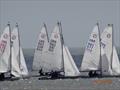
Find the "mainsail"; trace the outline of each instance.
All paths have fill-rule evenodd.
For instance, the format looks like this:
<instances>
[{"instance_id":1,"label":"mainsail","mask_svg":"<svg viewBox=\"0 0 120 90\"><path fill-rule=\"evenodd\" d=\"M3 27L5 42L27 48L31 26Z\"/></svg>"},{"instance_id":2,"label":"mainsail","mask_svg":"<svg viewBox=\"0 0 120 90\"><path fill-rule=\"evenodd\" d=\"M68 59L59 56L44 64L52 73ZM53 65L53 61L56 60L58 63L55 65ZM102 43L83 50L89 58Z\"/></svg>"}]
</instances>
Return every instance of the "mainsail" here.
<instances>
[{"instance_id":1,"label":"mainsail","mask_svg":"<svg viewBox=\"0 0 120 90\"><path fill-rule=\"evenodd\" d=\"M108 59L104 51L103 47L101 47L101 58L102 62L101 65L102 75L108 75L110 73L109 70L109 64Z\"/></svg>"},{"instance_id":2,"label":"mainsail","mask_svg":"<svg viewBox=\"0 0 120 90\"><path fill-rule=\"evenodd\" d=\"M110 24L109 26L105 28L101 35L101 46L103 49L107 57L108 62L107 60L108 64L107 64L109 68L108 67L108 71L106 68L105 72L102 72L103 75L107 75L112 74L111 68L111 64L112 56L113 46L112 48L113 44L112 39L113 39L112 32L112 27ZM104 60L106 62L106 60L105 60L103 58L102 63L104 63Z\"/></svg>"},{"instance_id":3,"label":"mainsail","mask_svg":"<svg viewBox=\"0 0 120 90\"><path fill-rule=\"evenodd\" d=\"M104 30L101 36L101 47L103 47L103 49L107 57L107 60L109 69L107 71L106 69L106 72L101 72L104 74L102 75L120 75L120 63L118 57L117 52L114 45L113 40L113 26L109 24L108 25ZM104 64L104 61L107 61L103 59L102 61ZM107 74L105 73L107 72L107 73Z\"/></svg>"},{"instance_id":4,"label":"mainsail","mask_svg":"<svg viewBox=\"0 0 120 90\"><path fill-rule=\"evenodd\" d=\"M21 72L20 67L18 62L19 62L17 58L18 58L16 53L15 52L13 47L11 47L12 52L11 61L11 74L15 76L16 77L21 77Z\"/></svg>"},{"instance_id":5,"label":"mainsail","mask_svg":"<svg viewBox=\"0 0 120 90\"><path fill-rule=\"evenodd\" d=\"M47 72L55 71L59 71L57 72L62 71L63 71L63 65L62 50L62 45L61 36L60 27L60 23L58 23L55 27L51 35L49 43L48 50L46 54L47 56L45 58L46 62L44 63L44 67L45 67Z\"/></svg>"},{"instance_id":6,"label":"mainsail","mask_svg":"<svg viewBox=\"0 0 120 90\"><path fill-rule=\"evenodd\" d=\"M82 62L81 66L80 70L81 68L81 71L85 71L96 70L100 70L100 39L99 34L100 34L98 26L98 24L96 24L91 34L87 43L87 45L85 49L85 51Z\"/></svg>"},{"instance_id":7,"label":"mainsail","mask_svg":"<svg viewBox=\"0 0 120 90\"><path fill-rule=\"evenodd\" d=\"M20 54L20 65L21 75L24 76L28 76L29 72L28 74L28 71L25 60L23 53L22 47L20 45L20 52L19 50Z\"/></svg>"},{"instance_id":8,"label":"mainsail","mask_svg":"<svg viewBox=\"0 0 120 90\"><path fill-rule=\"evenodd\" d=\"M63 45L63 50L64 64L64 70L65 76L79 76L80 74L80 73L72 57L68 48L68 47Z\"/></svg>"},{"instance_id":9,"label":"mainsail","mask_svg":"<svg viewBox=\"0 0 120 90\"><path fill-rule=\"evenodd\" d=\"M47 62L45 58L44 59L46 52L47 54L48 43L49 45L48 40L48 35L46 25L44 24L41 30L37 41L37 45L35 50L33 64L33 70L37 70L44 69L44 65L46 61Z\"/></svg>"},{"instance_id":10,"label":"mainsail","mask_svg":"<svg viewBox=\"0 0 120 90\"><path fill-rule=\"evenodd\" d=\"M112 64L112 75L120 75L120 61L118 57L117 51L114 45L113 47L113 51Z\"/></svg>"},{"instance_id":11,"label":"mainsail","mask_svg":"<svg viewBox=\"0 0 120 90\"><path fill-rule=\"evenodd\" d=\"M10 25L9 23L3 32L2 36L1 34L0 43L0 73L8 72L10 68Z\"/></svg>"},{"instance_id":12,"label":"mainsail","mask_svg":"<svg viewBox=\"0 0 120 90\"><path fill-rule=\"evenodd\" d=\"M15 77L19 77L28 75L28 71L27 68L23 54L22 47L21 49L20 42L20 38L18 29L18 25L15 25L17 26L13 29L11 37L12 49L11 65L11 75L12 73Z\"/></svg>"}]
</instances>

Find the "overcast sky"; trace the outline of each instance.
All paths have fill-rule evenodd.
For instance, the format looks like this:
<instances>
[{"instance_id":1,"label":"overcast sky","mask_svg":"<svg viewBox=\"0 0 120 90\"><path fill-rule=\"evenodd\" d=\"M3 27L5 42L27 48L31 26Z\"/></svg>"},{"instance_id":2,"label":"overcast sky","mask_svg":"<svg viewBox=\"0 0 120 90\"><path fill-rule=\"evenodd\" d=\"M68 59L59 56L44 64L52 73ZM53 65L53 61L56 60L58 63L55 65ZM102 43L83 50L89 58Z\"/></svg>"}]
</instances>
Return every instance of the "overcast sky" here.
<instances>
[{"instance_id":1,"label":"overcast sky","mask_svg":"<svg viewBox=\"0 0 120 90\"><path fill-rule=\"evenodd\" d=\"M109 23L115 24L114 25L114 35L115 45L120 47L120 1L118 0L99 0L101 1L95 0L82 0L76 1L78 0L73 1L69 0L60 0L62 1L54 0L0 0L0 32L1 34L9 20L11 22L11 26L12 28L14 27L16 22L18 22L20 30L21 38L21 43L23 48L33 48L35 47L37 38L43 23L44 21L47 25L47 27L49 34L49 36L57 22L57 21L61 21L62 22L62 26L64 38L66 45L70 47L83 47L85 46L88 39L88 37L97 21L98 22L100 23L100 27L101 33L105 27Z\"/></svg>"}]
</instances>

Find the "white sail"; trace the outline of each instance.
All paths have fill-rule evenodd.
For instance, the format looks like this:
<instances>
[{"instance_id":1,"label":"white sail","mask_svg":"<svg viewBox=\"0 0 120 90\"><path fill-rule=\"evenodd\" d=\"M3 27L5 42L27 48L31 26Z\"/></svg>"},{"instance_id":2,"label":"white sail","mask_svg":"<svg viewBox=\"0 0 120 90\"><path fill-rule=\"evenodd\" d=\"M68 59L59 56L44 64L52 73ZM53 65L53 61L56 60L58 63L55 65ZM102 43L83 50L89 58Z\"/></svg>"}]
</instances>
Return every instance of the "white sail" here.
<instances>
[{"instance_id":1,"label":"white sail","mask_svg":"<svg viewBox=\"0 0 120 90\"><path fill-rule=\"evenodd\" d=\"M21 75L24 76L28 76L29 72L28 74L28 71L25 60L23 53L23 51L21 47L20 48L20 65Z\"/></svg>"},{"instance_id":2,"label":"white sail","mask_svg":"<svg viewBox=\"0 0 120 90\"><path fill-rule=\"evenodd\" d=\"M112 67L111 68L112 64L111 66L112 56L113 49L112 44L113 44L112 41L113 43L112 38L113 38L112 31L112 25L108 25L104 30L101 35L101 46L103 49L107 57L107 60L108 64L107 65L109 66L106 66L110 68L106 71L102 73L104 74L102 75L112 75L112 69L111 71ZM106 62L106 60L102 60L102 63ZM102 64L102 66L103 66L103 65Z\"/></svg>"},{"instance_id":3,"label":"white sail","mask_svg":"<svg viewBox=\"0 0 120 90\"><path fill-rule=\"evenodd\" d=\"M108 59L103 49L103 47L101 47L101 57L102 63L101 68L103 76L104 75L108 75L110 73L109 68L109 64Z\"/></svg>"},{"instance_id":4,"label":"white sail","mask_svg":"<svg viewBox=\"0 0 120 90\"><path fill-rule=\"evenodd\" d=\"M15 76L16 77L21 77L21 72L20 67L18 61L19 63L18 59L17 52L16 53L14 47L11 47L12 52L11 61L11 74Z\"/></svg>"},{"instance_id":5,"label":"white sail","mask_svg":"<svg viewBox=\"0 0 120 90\"><path fill-rule=\"evenodd\" d=\"M20 45L20 39L18 30L18 26L17 26L13 29L11 37L12 45L12 54L11 63L12 61L11 70L11 74L12 74L16 77L20 77L26 75L28 75L28 72L25 61L23 54L22 49Z\"/></svg>"},{"instance_id":6,"label":"white sail","mask_svg":"<svg viewBox=\"0 0 120 90\"><path fill-rule=\"evenodd\" d=\"M113 46L113 51L112 64L112 75L120 75L120 60L119 60L117 52L115 46Z\"/></svg>"},{"instance_id":7,"label":"white sail","mask_svg":"<svg viewBox=\"0 0 120 90\"><path fill-rule=\"evenodd\" d=\"M51 71L63 71L63 63L62 50L62 46L61 37L60 28L59 24L57 24L54 29L51 35L49 44L48 49L48 51L46 55L48 56L45 57L46 61L44 64L44 66L48 72Z\"/></svg>"},{"instance_id":8,"label":"white sail","mask_svg":"<svg viewBox=\"0 0 120 90\"><path fill-rule=\"evenodd\" d=\"M41 68L44 69L44 63L47 62L45 58L44 58L47 51L48 45L49 45L48 40L48 35L45 23L41 30L37 41L37 45L35 50L33 64L33 70L40 70Z\"/></svg>"},{"instance_id":9,"label":"white sail","mask_svg":"<svg viewBox=\"0 0 120 90\"><path fill-rule=\"evenodd\" d=\"M80 73L71 55L69 49L65 46L63 44L63 49L64 63L64 70L65 76L79 76L80 74Z\"/></svg>"},{"instance_id":10,"label":"white sail","mask_svg":"<svg viewBox=\"0 0 120 90\"><path fill-rule=\"evenodd\" d=\"M2 36L1 34L0 43L0 73L8 72L10 67L10 30L8 29L10 29L9 25L8 25L3 32Z\"/></svg>"},{"instance_id":11,"label":"white sail","mask_svg":"<svg viewBox=\"0 0 120 90\"><path fill-rule=\"evenodd\" d=\"M100 68L100 64L99 66L100 60L100 41L99 34L98 23L94 28L91 34L87 43L87 45L85 49L85 51L82 62L81 67L81 71L97 70L101 69Z\"/></svg>"}]
</instances>

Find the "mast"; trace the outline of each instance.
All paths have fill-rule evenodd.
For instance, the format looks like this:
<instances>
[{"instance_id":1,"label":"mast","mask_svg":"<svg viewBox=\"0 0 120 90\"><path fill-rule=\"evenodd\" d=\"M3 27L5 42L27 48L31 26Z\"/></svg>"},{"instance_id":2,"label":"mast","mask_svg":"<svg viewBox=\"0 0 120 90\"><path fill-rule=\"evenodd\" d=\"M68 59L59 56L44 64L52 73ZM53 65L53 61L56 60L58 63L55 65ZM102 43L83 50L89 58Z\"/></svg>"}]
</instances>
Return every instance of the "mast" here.
<instances>
[{"instance_id":1,"label":"mast","mask_svg":"<svg viewBox=\"0 0 120 90\"><path fill-rule=\"evenodd\" d=\"M12 64L12 48L11 50L12 46L11 35L11 33L10 22L7 23L9 24L7 24L9 28L9 32L10 42L10 78L11 76Z\"/></svg>"},{"instance_id":2,"label":"mast","mask_svg":"<svg viewBox=\"0 0 120 90\"><path fill-rule=\"evenodd\" d=\"M113 25L114 24L108 24L108 26L112 28L112 36L111 34L112 40L112 47L111 60L111 64L110 62L111 66L110 64L111 67L111 71L112 69L112 62L113 58L112 60L113 56L113 48L114 38Z\"/></svg>"},{"instance_id":3,"label":"mast","mask_svg":"<svg viewBox=\"0 0 120 90\"><path fill-rule=\"evenodd\" d=\"M62 33L62 27L61 22L58 22L58 25L60 29L61 42L62 54L63 66L63 72L65 76L64 64L64 60L63 53L63 49L64 41Z\"/></svg>"},{"instance_id":4,"label":"mast","mask_svg":"<svg viewBox=\"0 0 120 90\"><path fill-rule=\"evenodd\" d=\"M19 57L18 62L21 73L21 77L22 75L21 66L20 68L21 63L20 50L20 35L19 30L18 23L16 23L16 27L18 31L18 40L19 46L18 50L19 48L18 57Z\"/></svg>"},{"instance_id":5,"label":"mast","mask_svg":"<svg viewBox=\"0 0 120 90\"><path fill-rule=\"evenodd\" d=\"M44 25L47 35L47 39L49 43L48 33L47 28L45 23L42 24Z\"/></svg>"},{"instance_id":6,"label":"mast","mask_svg":"<svg viewBox=\"0 0 120 90\"><path fill-rule=\"evenodd\" d=\"M100 38L101 35L100 34L99 23L97 22L98 29L99 35L100 48L100 74L102 78L102 64L101 51L101 36Z\"/></svg>"}]
</instances>

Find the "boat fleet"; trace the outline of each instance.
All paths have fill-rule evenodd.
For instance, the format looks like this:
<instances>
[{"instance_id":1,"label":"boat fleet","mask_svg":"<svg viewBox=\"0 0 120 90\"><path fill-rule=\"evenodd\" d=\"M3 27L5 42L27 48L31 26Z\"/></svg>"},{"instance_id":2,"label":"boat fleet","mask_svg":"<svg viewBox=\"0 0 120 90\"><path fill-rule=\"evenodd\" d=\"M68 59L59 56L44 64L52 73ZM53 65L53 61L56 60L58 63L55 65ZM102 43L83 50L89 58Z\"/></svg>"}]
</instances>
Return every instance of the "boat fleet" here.
<instances>
[{"instance_id":1,"label":"boat fleet","mask_svg":"<svg viewBox=\"0 0 120 90\"><path fill-rule=\"evenodd\" d=\"M64 39L62 32L62 27L61 22L58 22L55 26L49 39L46 24L43 24L43 25L39 34L36 45L34 55L32 69L33 71L37 71L40 75L40 77L45 76L45 77L56 78L76 77L76 78L80 77L82 72L88 72L88 75L91 77L95 76L99 77L108 76L120 76L120 62L114 42L113 28L113 24L108 24L105 28L101 34L100 31L98 22L94 27L90 35L86 45L82 61L81 66L80 68L77 67L67 45L63 42L65 42ZM30 76L29 71L28 71L23 52L21 45L19 30L18 24L16 24L12 31L9 23L8 23L0 37L0 78L5 78L5 74L7 73L10 78L22 78Z\"/></svg>"}]
</instances>

